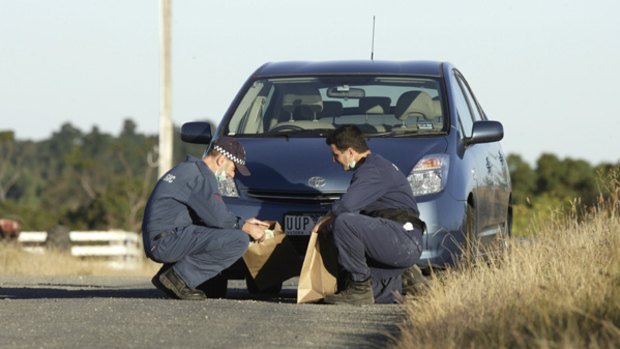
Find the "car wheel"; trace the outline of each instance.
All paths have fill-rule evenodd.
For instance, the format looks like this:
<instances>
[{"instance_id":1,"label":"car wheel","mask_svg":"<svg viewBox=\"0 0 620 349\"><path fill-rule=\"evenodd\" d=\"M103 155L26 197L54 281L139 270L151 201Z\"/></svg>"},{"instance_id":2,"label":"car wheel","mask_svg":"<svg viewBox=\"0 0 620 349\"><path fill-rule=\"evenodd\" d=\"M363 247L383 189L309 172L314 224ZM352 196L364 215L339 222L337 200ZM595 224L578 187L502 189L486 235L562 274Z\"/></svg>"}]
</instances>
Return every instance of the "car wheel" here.
<instances>
[{"instance_id":1,"label":"car wheel","mask_svg":"<svg viewBox=\"0 0 620 349\"><path fill-rule=\"evenodd\" d=\"M506 257L510 251L510 240L512 236L512 207L509 207L506 217L504 228L501 233L498 237L498 249L499 254L502 259Z\"/></svg>"},{"instance_id":2,"label":"car wheel","mask_svg":"<svg viewBox=\"0 0 620 349\"><path fill-rule=\"evenodd\" d=\"M267 288L265 289L260 289L257 285L255 281L251 276L247 276L246 279L246 284L248 291L250 294L261 295L263 294L268 295L274 295L280 293L280 292L282 288L282 284L281 283Z\"/></svg>"},{"instance_id":3,"label":"car wheel","mask_svg":"<svg viewBox=\"0 0 620 349\"><path fill-rule=\"evenodd\" d=\"M464 244L462 247L462 255L461 262L465 267L474 265L478 257L479 251L479 245L478 240L476 235L476 231L475 210L474 206L468 203L466 209L464 229Z\"/></svg>"},{"instance_id":4,"label":"car wheel","mask_svg":"<svg viewBox=\"0 0 620 349\"><path fill-rule=\"evenodd\" d=\"M197 289L203 291L208 298L225 298L227 291L227 279L219 275L215 277L206 281L198 286Z\"/></svg>"},{"instance_id":5,"label":"car wheel","mask_svg":"<svg viewBox=\"0 0 620 349\"><path fill-rule=\"evenodd\" d=\"M513 217L513 213L512 206L509 206L508 210L507 217L505 232L505 238L508 238L506 239L512 238L512 231Z\"/></svg>"}]
</instances>

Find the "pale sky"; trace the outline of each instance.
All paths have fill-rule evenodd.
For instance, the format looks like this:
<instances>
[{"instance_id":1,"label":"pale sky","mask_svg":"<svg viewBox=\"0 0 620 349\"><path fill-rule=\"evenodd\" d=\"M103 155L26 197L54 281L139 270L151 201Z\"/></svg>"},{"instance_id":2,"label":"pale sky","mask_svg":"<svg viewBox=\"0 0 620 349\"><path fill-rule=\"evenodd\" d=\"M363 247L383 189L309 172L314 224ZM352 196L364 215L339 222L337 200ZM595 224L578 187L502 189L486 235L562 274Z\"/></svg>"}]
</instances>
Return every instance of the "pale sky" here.
<instances>
[{"instance_id":1,"label":"pale sky","mask_svg":"<svg viewBox=\"0 0 620 349\"><path fill-rule=\"evenodd\" d=\"M370 59L372 17L376 15L375 60L438 60L451 62L465 75L489 118L503 122L505 134L502 144L506 153L519 154L532 164L543 151L595 163L620 161L620 113L617 109L620 75L620 19L620 2L613 0L570 1L501 0L387 1L269 1L221 1L173 0L173 121L178 125L188 121L206 119L218 122L242 84L256 68L268 61ZM124 118L133 118L140 132L158 133L160 97L159 82L159 0L59 0L55 1L0 0L0 130L14 130L18 139L45 140L66 121L88 133L95 124L104 132L118 134Z\"/></svg>"}]
</instances>

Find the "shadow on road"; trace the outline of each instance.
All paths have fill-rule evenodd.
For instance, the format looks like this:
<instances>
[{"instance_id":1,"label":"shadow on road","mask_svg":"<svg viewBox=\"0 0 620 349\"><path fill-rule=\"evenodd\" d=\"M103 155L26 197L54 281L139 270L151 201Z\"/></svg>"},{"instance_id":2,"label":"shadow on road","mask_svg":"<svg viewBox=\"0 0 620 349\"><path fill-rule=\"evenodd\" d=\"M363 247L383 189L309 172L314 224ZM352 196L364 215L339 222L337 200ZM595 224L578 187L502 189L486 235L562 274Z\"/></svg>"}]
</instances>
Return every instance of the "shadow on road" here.
<instances>
[{"instance_id":1,"label":"shadow on road","mask_svg":"<svg viewBox=\"0 0 620 349\"><path fill-rule=\"evenodd\" d=\"M124 288L100 286L91 286L64 284L41 284L31 287L4 287L0 288L0 299L34 299L101 298L131 298L154 299L162 299L167 298L163 293L154 288ZM292 289L284 289L277 295L251 295L246 289L232 288L228 288L226 299L245 300L255 300L268 302L291 303L296 303L296 290Z\"/></svg>"}]
</instances>

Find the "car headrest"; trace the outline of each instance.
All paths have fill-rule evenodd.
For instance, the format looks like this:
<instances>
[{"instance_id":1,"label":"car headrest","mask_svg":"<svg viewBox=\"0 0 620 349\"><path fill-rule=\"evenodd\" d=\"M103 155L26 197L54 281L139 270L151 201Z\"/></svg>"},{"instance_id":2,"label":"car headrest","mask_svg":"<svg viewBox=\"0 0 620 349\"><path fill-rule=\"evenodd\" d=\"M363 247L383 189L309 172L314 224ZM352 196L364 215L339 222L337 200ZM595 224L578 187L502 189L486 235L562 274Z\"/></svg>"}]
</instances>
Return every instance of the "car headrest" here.
<instances>
[{"instance_id":1,"label":"car headrest","mask_svg":"<svg viewBox=\"0 0 620 349\"><path fill-rule=\"evenodd\" d=\"M314 113L320 113L323 108L323 101L318 89L300 85L298 86L293 85L288 88L283 95L282 104L282 109L287 112L292 113L302 106L306 109L310 110Z\"/></svg>"},{"instance_id":2,"label":"car headrest","mask_svg":"<svg viewBox=\"0 0 620 349\"><path fill-rule=\"evenodd\" d=\"M391 101L390 97L362 97L359 101L359 109L361 113L368 114L384 114L389 113Z\"/></svg>"},{"instance_id":3,"label":"car headrest","mask_svg":"<svg viewBox=\"0 0 620 349\"><path fill-rule=\"evenodd\" d=\"M405 120L412 116L418 117L421 116L427 119L431 119L434 115L434 108L432 98L426 92L420 91L409 91L402 94L397 101L395 113L396 119Z\"/></svg>"},{"instance_id":4,"label":"car headrest","mask_svg":"<svg viewBox=\"0 0 620 349\"><path fill-rule=\"evenodd\" d=\"M342 114L343 106L341 102L335 101L323 101L323 109L320 116L323 117L336 117L341 115Z\"/></svg>"}]
</instances>

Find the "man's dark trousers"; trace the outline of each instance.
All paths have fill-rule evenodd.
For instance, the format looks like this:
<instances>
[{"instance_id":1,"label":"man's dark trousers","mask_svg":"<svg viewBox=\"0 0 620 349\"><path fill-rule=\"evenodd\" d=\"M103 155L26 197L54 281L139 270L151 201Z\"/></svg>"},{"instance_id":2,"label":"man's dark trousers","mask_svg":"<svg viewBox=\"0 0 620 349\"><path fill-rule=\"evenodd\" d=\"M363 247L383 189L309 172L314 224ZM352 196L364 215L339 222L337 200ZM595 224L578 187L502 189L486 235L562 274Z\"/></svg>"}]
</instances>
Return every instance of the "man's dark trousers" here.
<instances>
[{"instance_id":1,"label":"man's dark trousers","mask_svg":"<svg viewBox=\"0 0 620 349\"><path fill-rule=\"evenodd\" d=\"M413 265L419 258L422 251L421 246L421 231L417 229L408 231L403 228L403 224L383 218L373 217L355 213L344 213L337 216L333 223L334 242L337 247L339 264L349 273L354 281L361 281L372 275L373 279L373 289L377 303L393 301L391 295L392 291L401 291L401 282L400 276L404 270Z\"/></svg>"},{"instance_id":2,"label":"man's dark trousers","mask_svg":"<svg viewBox=\"0 0 620 349\"><path fill-rule=\"evenodd\" d=\"M185 282L190 288L194 288L211 278L230 266L239 259L248 248L249 236L241 230L229 229L216 229L193 225L180 230L164 233L158 238L156 234L151 242L151 258L162 263L172 263L175 271Z\"/></svg>"}]
</instances>

